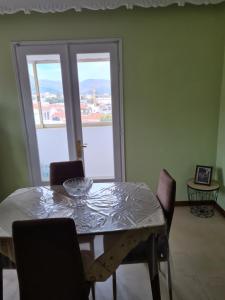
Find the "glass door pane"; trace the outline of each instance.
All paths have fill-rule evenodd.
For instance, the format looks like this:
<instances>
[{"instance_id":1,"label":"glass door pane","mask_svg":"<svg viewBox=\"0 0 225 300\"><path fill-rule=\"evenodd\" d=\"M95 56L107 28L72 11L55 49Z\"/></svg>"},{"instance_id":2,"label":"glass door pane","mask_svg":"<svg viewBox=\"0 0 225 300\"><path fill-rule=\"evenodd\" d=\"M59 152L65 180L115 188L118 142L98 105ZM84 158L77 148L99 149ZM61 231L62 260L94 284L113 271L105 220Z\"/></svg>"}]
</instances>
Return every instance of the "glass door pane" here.
<instances>
[{"instance_id":1,"label":"glass door pane","mask_svg":"<svg viewBox=\"0 0 225 300\"><path fill-rule=\"evenodd\" d=\"M27 55L26 58L28 70L31 94L32 94L32 103L35 125L38 148L41 176L41 180L45 182L49 181L49 164L54 161L62 161L69 160L68 142L67 137L66 122L64 98L61 69L60 55L46 54L47 55L42 54L40 55Z\"/></svg>"},{"instance_id":2,"label":"glass door pane","mask_svg":"<svg viewBox=\"0 0 225 300\"><path fill-rule=\"evenodd\" d=\"M96 179L112 179L115 177L114 170L114 151L113 138L112 115L111 71L110 60L110 53L105 52L103 53L78 53L76 58L79 86L80 105L82 134L83 139L85 171L86 176Z\"/></svg>"}]
</instances>

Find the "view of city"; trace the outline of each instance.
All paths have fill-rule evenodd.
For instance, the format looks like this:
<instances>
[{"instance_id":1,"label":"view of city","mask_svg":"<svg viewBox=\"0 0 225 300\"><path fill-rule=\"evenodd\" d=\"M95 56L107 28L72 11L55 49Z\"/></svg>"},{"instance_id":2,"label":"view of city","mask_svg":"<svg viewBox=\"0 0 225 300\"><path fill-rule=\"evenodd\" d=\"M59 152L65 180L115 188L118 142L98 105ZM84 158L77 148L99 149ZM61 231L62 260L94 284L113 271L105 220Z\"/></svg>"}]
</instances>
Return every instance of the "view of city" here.
<instances>
[{"instance_id":1,"label":"view of city","mask_svg":"<svg viewBox=\"0 0 225 300\"><path fill-rule=\"evenodd\" d=\"M29 71L34 113L35 121L37 127L42 127L54 125L65 125L66 123L63 89L62 84L60 63L55 62L49 63L40 63L35 64L29 63L28 67ZM111 93L110 79L102 79L88 78L79 81L80 105L82 122L83 126L94 124L96 125L101 122L107 123L111 124L112 120ZM51 78L52 78L53 73L55 78L51 79L43 79L44 74L47 75L52 69ZM82 70L84 63L78 63L78 74L82 74ZM96 68L103 62L95 62Z\"/></svg>"}]
</instances>

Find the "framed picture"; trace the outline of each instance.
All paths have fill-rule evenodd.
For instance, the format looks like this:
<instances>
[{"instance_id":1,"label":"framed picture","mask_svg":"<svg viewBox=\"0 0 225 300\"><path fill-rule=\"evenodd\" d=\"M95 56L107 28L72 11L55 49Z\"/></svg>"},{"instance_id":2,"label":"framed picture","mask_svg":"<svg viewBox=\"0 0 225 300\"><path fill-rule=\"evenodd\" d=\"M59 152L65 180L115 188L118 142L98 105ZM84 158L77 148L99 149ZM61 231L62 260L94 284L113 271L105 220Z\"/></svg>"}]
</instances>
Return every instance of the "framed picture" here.
<instances>
[{"instance_id":1,"label":"framed picture","mask_svg":"<svg viewBox=\"0 0 225 300\"><path fill-rule=\"evenodd\" d=\"M212 170L213 168L209 166L205 166L197 165L196 167L195 176L195 180L194 180L196 184L209 185L211 184L212 174Z\"/></svg>"}]
</instances>

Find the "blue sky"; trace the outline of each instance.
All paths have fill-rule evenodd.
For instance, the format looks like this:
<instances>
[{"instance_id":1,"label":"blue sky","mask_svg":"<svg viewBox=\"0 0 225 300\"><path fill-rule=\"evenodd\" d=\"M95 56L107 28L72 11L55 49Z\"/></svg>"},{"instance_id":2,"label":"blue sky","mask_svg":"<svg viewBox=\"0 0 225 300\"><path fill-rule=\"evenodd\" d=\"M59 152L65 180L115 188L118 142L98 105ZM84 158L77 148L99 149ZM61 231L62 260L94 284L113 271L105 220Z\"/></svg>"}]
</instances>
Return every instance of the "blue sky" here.
<instances>
[{"instance_id":1,"label":"blue sky","mask_svg":"<svg viewBox=\"0 0 225 300\"><path fill-rule=\"evenodd\" d=\"M79 80L82 81L86 79L105 79L110 80L110 62L106 61L107 62L91 62L85 63L87 62L78 63L78 70Z\"/></svg>"},{"instance_id":2,"label":"blue sky","mask_svg":"<svg viewBox=\"0 0 225 300\"><path fill-rule=\"evenodd\" d=\"M110 80L110 63L111 62L108 61L104 62L84 62L78 63L78 68L79 80L82 81L88 79L103 79ZM38 64L37 67L38 76L40 80L46 79L49 80L57 81L61 81L61 69L59 64L55 63L52 63L48 64ZM29 71L31 75L32 73L30 67L29 66Z\"/></svg>"}]
</instances>

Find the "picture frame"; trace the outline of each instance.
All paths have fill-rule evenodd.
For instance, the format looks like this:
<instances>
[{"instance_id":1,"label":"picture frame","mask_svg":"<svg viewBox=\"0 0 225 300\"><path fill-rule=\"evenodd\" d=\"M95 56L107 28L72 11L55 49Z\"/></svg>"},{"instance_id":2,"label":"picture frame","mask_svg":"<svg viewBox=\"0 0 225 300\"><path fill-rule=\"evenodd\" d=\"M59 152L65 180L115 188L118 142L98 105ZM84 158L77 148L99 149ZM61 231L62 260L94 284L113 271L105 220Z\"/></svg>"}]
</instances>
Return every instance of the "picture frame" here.
<instances>
[{"instance_id":1,"label":"picture frame","mask_svg":"<svg viewBox=\"0 0 225 300\"><path fill-rule=\"evenodd\" d=\"M195 179L194 180L195 184L207 185L207 186L211 185L211 183L213 167L209 166L196 165L195 175Z\"/></svg>"}]
</instances>

